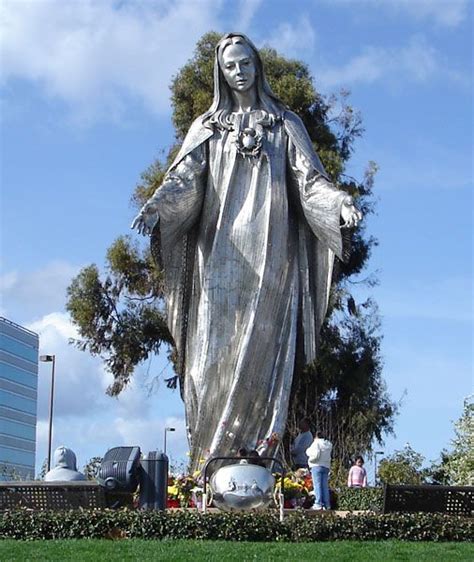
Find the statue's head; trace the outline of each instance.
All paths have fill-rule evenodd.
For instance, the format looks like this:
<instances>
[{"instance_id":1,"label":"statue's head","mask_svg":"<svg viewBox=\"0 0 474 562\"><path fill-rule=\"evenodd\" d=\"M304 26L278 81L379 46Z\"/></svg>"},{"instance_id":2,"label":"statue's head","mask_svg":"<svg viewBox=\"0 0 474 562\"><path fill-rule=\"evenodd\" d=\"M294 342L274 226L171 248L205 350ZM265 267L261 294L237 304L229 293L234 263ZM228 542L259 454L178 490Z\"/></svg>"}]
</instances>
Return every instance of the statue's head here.
<instances>
[{"instance_id":1,"label":"statue's head","mask_svg":"<svg viewBox=\"0 0 474 562\"><path fill-rule=\"evenodd\" d=\"M73 470L77 470L77 465L76 456L74 452L70 449L63 446L59 446L54 452L53 459L55 467L63 468L67 468Z\"/></svg>"},{"instance_id":2,"label":"statue's head","mask_svg":"<svg viewBox=\"0 0 474 562\"><path fill-rule=\"evenodd\" d=\"M241 35L232 35L220 42L217 49L218 67L230 89L235 91L244 92L255 88L255 83L257 76L258 54Z\"/></svg>"},{"instance_id":3,"label":"statue's head","mask_svg":"<svg viewBox=\"0 0 474 562\"><path fill-rule=\"evenodd\" d=\"M215 52L214 75L214 97L212 106L204 116L203 120L205 124L214 124L221 128L232 128L229 118L233 105L232 90L245 91L250 88L256 88L257 100L260 109L267 113L271 120L280 118L285 108L272 91L265 77L261 58L255 46L243 33L228 33L222 37L216 46ZM235 71L236 61L242 62L242 72L240 77Z\"/></svg>"}]
</instances>

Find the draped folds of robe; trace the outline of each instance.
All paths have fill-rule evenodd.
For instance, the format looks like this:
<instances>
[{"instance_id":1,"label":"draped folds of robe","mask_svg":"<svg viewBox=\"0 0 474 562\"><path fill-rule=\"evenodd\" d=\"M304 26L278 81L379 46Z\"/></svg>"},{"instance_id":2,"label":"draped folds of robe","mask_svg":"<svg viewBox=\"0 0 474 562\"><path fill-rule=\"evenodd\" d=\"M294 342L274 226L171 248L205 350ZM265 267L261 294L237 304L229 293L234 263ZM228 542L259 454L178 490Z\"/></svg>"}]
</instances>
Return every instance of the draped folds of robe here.
<instances>
[{"instance_id":1,"label":"draped folds of robe","mask_svg":"<svg viewBox=\"0 0 474 562\"><path fill-rule=\"evenodd\" d=\"M297 335L302 338L306 362L313 360L317 352L318 333L326 311L334 253L341 257L340 210L345 194L330 184L299 118L288 111L283 119L262 127L262 145L258 156L244 156L238 148L240 132L247 128L259 128L259 111L233 115L233 130L205 129L198 119L191 129L181 151L152 200L158 209L161 253L167 296L168 323L176 344L181 363L185 409L192 465L195 469L204 457L235 454L239 447L254 448L273 433L284 434L295 359Z\"/></svg>"}]
</instances>

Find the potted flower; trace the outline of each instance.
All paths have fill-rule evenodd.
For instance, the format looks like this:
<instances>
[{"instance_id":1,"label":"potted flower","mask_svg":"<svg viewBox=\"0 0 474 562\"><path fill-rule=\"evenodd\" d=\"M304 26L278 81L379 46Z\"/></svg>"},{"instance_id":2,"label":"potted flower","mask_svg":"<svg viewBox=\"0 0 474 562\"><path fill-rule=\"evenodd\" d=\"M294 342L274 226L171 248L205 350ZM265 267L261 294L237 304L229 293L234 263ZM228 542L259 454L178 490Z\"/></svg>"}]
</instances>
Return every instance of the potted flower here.
<instances>
[{"instance_id":1,"label":"potted flower","mask_svg":"<svg viewBox=\"0 0 474 562\"><path fill-rule=\"evenodd\" d=\"M167 500L167 508L179 508L180 506L179 493L179 489L173 476L168 477Z\"/></svg>"},{"instance_id":2,"label":"potted flower","mask_svg":"<svg viewBox=\"0 0 474 562\"><path fill-rule=\"evenodd\" d=\"M181 507L189 507L192 496L192 491L196 486L196 481L192 476L188 475L181 475L175 479L175 484L178 489L178 497Z\"/></svg>"},{"instance_id":3,"label":"potted flower","mask_svg":"<svg viewBox=\"0 0 474 562\"><path fill-rule=\"evenodd\" d=\"M308 490L306 489L305 484L301 476L292 472L290 472L285 475L283 482L284 486L284 508L294 508L302 504L302 503L308 494ZM281 487L281 478L278 478L276 490L279 494Z\"/></svg>"}]
</instances>

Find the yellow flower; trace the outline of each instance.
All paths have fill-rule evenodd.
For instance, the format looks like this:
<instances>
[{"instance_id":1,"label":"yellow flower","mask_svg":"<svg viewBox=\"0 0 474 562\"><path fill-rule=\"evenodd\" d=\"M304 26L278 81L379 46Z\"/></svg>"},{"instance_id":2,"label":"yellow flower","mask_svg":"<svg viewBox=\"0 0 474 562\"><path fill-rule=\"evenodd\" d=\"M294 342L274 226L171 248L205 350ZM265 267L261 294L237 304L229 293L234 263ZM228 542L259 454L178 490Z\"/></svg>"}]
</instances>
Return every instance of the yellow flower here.
<instances>
[{"instance_id":1,"label":"yellow flower","mask_svg":"<svg viewBox=\"0 0 474 562\"><path fill-rule=\"evenodd\" d=\"M176 496L177 497L179 493L177 486L173 485L172 486L168 486L167 492L168 490L168 495L172 496Z\"/></svg>"}]
</instances>

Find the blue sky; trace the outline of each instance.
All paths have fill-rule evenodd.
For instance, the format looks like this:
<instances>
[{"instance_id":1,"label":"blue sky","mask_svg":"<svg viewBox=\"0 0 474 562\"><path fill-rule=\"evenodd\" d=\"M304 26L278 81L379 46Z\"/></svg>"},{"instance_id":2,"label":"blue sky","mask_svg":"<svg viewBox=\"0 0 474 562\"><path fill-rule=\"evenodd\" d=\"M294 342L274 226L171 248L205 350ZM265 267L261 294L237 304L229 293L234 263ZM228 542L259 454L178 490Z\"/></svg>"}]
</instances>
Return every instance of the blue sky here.
<instances>
[{"instance_id":1,"label":"blue sky","mask_svg":"<svg viewBox=\"0 0 474 562\"><path fill-rule=\"evenodd\" d=\"M384 376L393 399L403 399L394 437L388 438L383 448L388 454L408 442L429 459L435 459L452 437L452 422L461 414L463 398L472 392L472 204L472 120L472 3L468 0L301 0L297 1L243 0L232 3L221 0L181 1L3 0L1 8L1 146L1 314L40 333L41 352L57 354L57 384L54 446L64 444L76 450L80 464L118 444L140 444L145 451L161 446L164 425L174 425L178 430L168 438L172 457L185 458L186 449L181 399L163 386L162 378L171 372L163 358L153 358L138 370L135 382L118 400L103 395L110 378L97 361L67 344L75 332L64 310L65 290L73 275L89 263L103 264L106 249L117 236L127 232L135 211L128 201L141 173L173 140L169 85L172 76L192 55L196 41L207 31L245 31L258 46L270 45L286 56L302 59L309 65L318 89L325 95L349 88L353 105L362 112L366 132L356 145L349 172L360 178L369 159L381 167L376 179L377 215L369 218L368 229L380 240L370 264L370 271L379 271L380 285L372 291L382 314ZM41 363L37 465L46 455L49 366ZM155 374L162 373L156 385L151 384Z\"/></svg>"}]
</instances>

